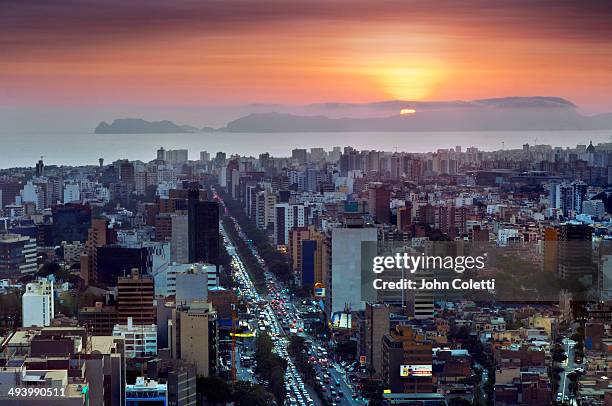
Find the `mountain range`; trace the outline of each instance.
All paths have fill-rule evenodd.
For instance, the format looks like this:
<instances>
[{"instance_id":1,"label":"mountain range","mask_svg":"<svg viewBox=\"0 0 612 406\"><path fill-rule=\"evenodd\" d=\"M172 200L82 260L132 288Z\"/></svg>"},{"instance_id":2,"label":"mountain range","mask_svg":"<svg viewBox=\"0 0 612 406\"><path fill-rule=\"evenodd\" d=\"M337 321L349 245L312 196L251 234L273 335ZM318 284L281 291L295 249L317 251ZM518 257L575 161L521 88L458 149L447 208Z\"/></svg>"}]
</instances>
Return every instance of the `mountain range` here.
<instances>
[{"instance_id":1,"label":"mountain range","mask_svg":"<svg viewBox=\"0 0 612 406\"><path fill-rule=\"evenodd\" d=\"M247 132L335 132L381 131L388 132L411 131L466 131L497 130L501 131L544 130L593 130L612 129L612 113L608 113L590 116L582 114L574 103L559 97L508 97L467 101L419 102L396 100L368 103L322 103L303 106L267 105L251 105L255 112L228 122L226 126L215 130L205 126L201 131ZM180 133L200 131L192 126L177 125L169 121L149 122L139 119L119 119L110 124L103 122L96 128L95 133ZM410 114L399 114L405 108ZM277 110L267 112L263 109Z\"/></svg>"}]
</instances>

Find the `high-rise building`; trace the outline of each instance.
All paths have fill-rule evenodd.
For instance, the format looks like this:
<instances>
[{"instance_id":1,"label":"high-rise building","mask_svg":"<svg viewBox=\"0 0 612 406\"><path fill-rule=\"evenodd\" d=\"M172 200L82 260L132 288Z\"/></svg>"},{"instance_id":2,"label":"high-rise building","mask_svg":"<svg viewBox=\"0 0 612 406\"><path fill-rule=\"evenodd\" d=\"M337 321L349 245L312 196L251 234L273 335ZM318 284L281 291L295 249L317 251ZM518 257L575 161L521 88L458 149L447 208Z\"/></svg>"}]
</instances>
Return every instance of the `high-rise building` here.
<instances>
[{"instance_id":1,"label":"high-rise building","mask_svg":"<svg viewBox=\"0 0 612 406\"><path fill-rule=\"evenodd\" d=\"M168 404L174 406L196 406L197 402L196 381L196 369L194 364L178 359L167 359L157 358L147 362L147 376L151 379L159 381L161 379L167 383Z\"/></svg>"},{"instance_id":2,"label":"high-rise building","mask_svg":"<svg viewBox=\"0 0 612 406\"><path fill-rule=\"evenodd\" d=\"M192 267L183 272L177 273L174 275L175 283L175 287L174 291L176 303L189 304L194 301L206 301L208 294L208 275L205 270L198 267Z\"/></svg>"},{"instance_id":3,"label":"high-rise building","mask_svg":"<svg viewBox=\"0 0 612 406\"><path fill-rule=\"evenodd\" d=\"M426 339L425 335L416 331L414 327L402 325L398 325L395 330L383 337L382 342L382 377L383 385L393 393L431 393L433 388L432 373L433 356L431 342Z\"/></svg>"},{"instance_id":4,"label":"high-rise building","mask_svg":"<svg viewBox=\"0 0 612 406\"><path fill-rule=\"evenodd\" d=\"M307 150L305 149L293 149L292 152L292 159L297 161L299 164L303 164L307 162Z\"/></svg>"},{"instance_id":5,"label":"high-rise building","mask_svg":"<svg viewBox=\"0 0 612 406\"><path fill-rule=\"evenodd\" d=\"M217 372L218 345L217 314L209 302L193 302L188 305L178 305L172 312L172 327L169 340L171 345L172 358L184 360L196 364L197 375L207 377Z\"/></svg>"},{"instance_id":6,"label":"high-rise building","mask_svg":"<svg viewBox=\"0 0 612 406\"><path fill-rule=\"evenodd\" d=\"M482 243L490 241L489 240L489 230L486 228L484 228L480 225L476 225L470 230L469 237L470 241L478 242Z\"/></svg>"},{"instance_id":7,"label":"high-rise building","mask_svg":"<svg viewBox=\"0 0 612 406\"><path fill-rule=\"evenodd\" d=\"M154 220L155 228L155 240L160 242L165 241L170 241L172 236L172 219L171 214L167 213L160 213L155 216L155 222Z\"/></svg>"},{"instance_id":8,"label":"high-rise building","mask_svg":"<svg viewBox=\"0 0 612 406\"><path fill-rule=\"evenodd\" d=\"M122 160L119 165L119 179L122 183L133 184L135 183L135 169L133 163L126 160Z\"/></svg>"},{"instance_id":9,"label":"high-rise building","mask_svg":"<svg viewBox=\"0 0 612 406\"><path fill-rule=\"evenodd\" d=\"M373 370L373 375L379 377L382 375L383 366L382 365L382 341L384 336L390 333L390 310L388 305L377 303L366 303L365 312L364 334L365 348L366 365Z\"/></svg>"},{"instance_id":10,"label":"high-rise building","mask_svg":"<svg viewBox=\"0 0 612 406\"><path fill-rule=\"evenodd\" d=\"M81 198L80 197L80 185L76 183L68 183L64 185L63 198L63 203L80 202Z\"/></svg>"},{"instance_id":11,"label":"high-rise building","mask_svg":"<svg viewBox=\"0 0 612 406\"><path fill-rule=\"evenodd\" d=\"M325 240L324 235L311 227L308 239L302 240L301 249L301 262L302 284L305 287L312 287L317 283L324 284L323 270L325 253L325 248L324 244Z\"/></svg>"},{"instance_id":12,"label":"high-rise building","mask_svg":"<svg viewBox=\"0 0 612 406\"><path fill-rule=\"evenodd\" d=\"M171 262L188 263L190 262L189 251L189 222L188 215L183 212L176 212L170 216L171 218Z\"/></svg>"},{"instance_id":13,"label":"high-rise building","mask_svg":"<svg viewBox=\"0 0 612 406\"><path fill-rule=\"evenodd\" d=\"M165 153L165 160L172 164L180 164L184 163L188 161L188 150L186 149L179 149L175 150L167 150Z\"/></svg>"},{"instance_id":14,"label":"high-rise building","mask_svg":"<svg viewBox=\"0 0 612 406\"><path fill-rule=\"evenodd\" d=\"M315 283L315 276L316 272L315 269L317 265L317 259L322 257L318 252L317 241L308 239L301 241L300 254L300 266L302 286L312 288Z\"/></svg>"},{"instance_id":15,"label":"high-rise building","mask_svg":"<svg viewBox=\"0 0 612 406\"><path fill-rule=\"evenodd\" d=\"M602 199L596 199L594 200L587 200L583 201L582 208L582 213L585 214L590 215L598 219L602 218L605 214L605 207Z\"/></svg>"},{"instance_id":16,"label":"high-rise building","mask_svg":"<svg viewBox=\"0 0 612 406\"><path fill-rule=\"evenodd\" d=\"M401 231L408 231L411 229L412 221L412 204L407 201L404 206L397 209L397 228Z\"/></svg>"},{"instance_id":17,"label":"high-rise building","mask_svg":"<svg viewBox=\"0 0 612 406\"><path fill-rule=\"evenodd\" d=\"M157 160L161 161L165 161L166 159L166 152L164 148L162 147L160 147L157 151Z\"/></svg>"},{"instance_id":18,"label":"high-rise building","mask_svg":"<svg viewBox=\"0 0 612 406\"><path fill-rule=\"evenodd\" d=\"M23 327L31 327L36 326L40 327L49 326L54 316L54 303L53 282L41 279L35 282L27 283L25 292L22 297L22 321Z\"/></svg>"},{"instance_id":19,"label":"high-rise building","mask_svg":"<svg viewBox=\"0 0 612 406\"><path fill-rule=\"evenodd\" d=\"M301 204L277 203L275 207L274 236L276 245L289 245L290 231L295 228L308 227L309 208Z\"/></svg>"},{"instance_id":20,"label":"high-rise building","mask_svg":"<svg viewBox=\"0 0 612 406\"><path fill-rule=\"evenodd\" d=\"M593 262L592 237L592 229L589 225L574 223L566 223L561 225L559 231L558 256L559 260L558 269L558 274L562 279L569 280L586 277L588 279L596 276L594 272L596 269ZM593 280L586 280L586 284L597 282Z\"/></svg>"},{"instance_id":21,"label":"high-rise building","mask_svg":"<svg viewBox=\"0 0 612 406\"><path fill-rule=\"evenodd\" d=\"M91 209L88 205L84 205L73 203L53 206L52 210L53 226L53 237L54 245L60 245L62 241L78 241L85 242L88 236L88 231L91 225Z\"/></svg>"},{"instance_id":22,"label":"high-rise building","mask_svg":"<svg viewBox=\"0 0 612 406\"><path fill-rule=\"evenodd\" d=\"M23 236L19 234L0 234L0 273L18 276L21 274L34 274L37 270L37 246L36 239L28 236Z\"/></svg>"},{"instance_id":23,"label":"high-rise building","mask_svg":"<svg viewBox=\"0 0 612 406\"><path fill-rule=\"evenodd\" d=\"M45 185L43 181L31 181L31 180L24 184L20 193L20 199L19 203L23 204L32 203L34 204L36 210L41 210L47 207L46 194L44 189Z\"/></svg>"},{"instance_id":24,"label":"high-rise building","mask_svg":"<svg viewBox=\"0 0 612 406\"><path fill-rule=\"evenodd\" d=\"M88 236L84 250L80 257L80 270L81 276L84 280L86 285L97 282L98 278L97 267L97 248L106 245L108 241L108 237L107 220L103 218L95 218L91 220L91 227L88 231Z\"/></svg>"},{"instance_id":25,"label":"high-rise building","mask_svg":"<svg viewBox=\"0 0 612 406\"><path fill-rule=\"evenodd\" d=\"M135 188L135 192L140 195L145 195L148 187L155 184L157 179L157 174L152 172L146 171L137 171L134 176Z\"/></svg>"},{"instance_id":26,"label":"high-rise building","mask_svg":"<svg viewBox=\"0 0 612 406\"><path fill-rule=\"evenodd\" d=\"M383 224L390 223L390 191L381 183L374 182L369 184L369 194L368 207L370 216L377 222Z\"/></svg>"},{"instance_id":27,"label":"high-rise building","mask_svg":"<svg viewBox=\"0 0 612 406\"><path fill-rule=\"evenodd\" d=\"M128 317L126 324L117 324L113 327L112 336L117 337L121 337L125 343L125 354L126 358L142 358L151 357L157 355L157 328L155 324L134 324L132 317Z\"/></svg>"},{"instance_id":28,"label":"high-rise building","mask_svg":"<svg viewBox=\"0 0 612 406\"><path fill-rule=\"evenodd\" d=\"M198 190L190 190L188 194L188 254L190 263L201 262L219 265L219 246L220 242L219 229L219 205L217 202L205 201L200 201Z\"/></svg>"},{"instance_id":29,"label":"high-rise building","mask_svg":"<svg viewBox=\"0 0 612 406\"><path fill-rule=\"evenodd\" d=\"M583 203L586 199L586 193L588 185L582 181L575 181L569 184L565 183L552 185L555 189L554 192L551 188L550 197L552 206L561 210L566 217L570 217L574 214L581 213Z\"/></svg>"},{"instance_id":30,"label":"high-rise building","mask_svg":"<svg viewBox=\"0 0 612 406\"><path fill-rule=\"evenodd\" d=\"M131 269L136 269L143 274L150 271L149 250L141 245L127 246L113 244L109 245L100 246L96 248L96 279L99 284L114 286L118 278L130 274Z\"/></svg>"},{"instance_id":31,"label":"high-rise building","mask_svg":"<svg viewBox=\"0 0 612 406\"><path fill-rule=\"evenodd\" d=\"M0 182L0 210L6 206L15 204L15 200L17 196L19 196L22 186L19 182L11 181Z\"/></svg>"},{"instance_id":32,"label":"high-rise building","mask_svg":"<svg viewBox=\"0 0 612 406\"><path fill-rule=\"evenodd\" d=\"M542 267L545 272L555 273L556 274L558 270L558 260L559 230L554 227L546 227L543 232L543 246L544 250L542 262Z\"/></svg>"},{"instance_id":33,"label":"high-rise building","mask_svg":"<svg viewBox=\"0 0 612 406\"><path fill-rule=\"evenodd\" d=\"M343 312L347 310L356 311L365 309L365 304L361 299L362 266L371 266L371 259L376 255L377 229L372 227L351 228L347 226L342 228L338 227L332 230L331 247L331 275L328 275L326 305L326 310L329 318L335 313Z\"/></svg>"},{"instance_id":34,"label":"high-rise building","mask_svg":"<svg viewBox=\"0 0 612 406\"><path fill-rule=\"evenodd\" d=\"M291 260L293 272L297 272L301 271L302 267L302 241L308 239L310 235L309 229L305 227L300 227L290 230L289 237L288 251Z\"/></svg>"},{"instance_id":35,"label":"high-rise building","mask_svg":"<svg viewBox=\"0 0 612 406\"><path fill-rule=\"evenodd\" d=\"M210 153L206 151L201 151L200 154L200 162L203 163L210 161Z\"/></svg>"},{"instance_id":36,"label":"high-rise building","mask_svg":"<svg viewBox=\"0 0 612 406\"><path fill-rule=\"evenodd\" d=\"M147 325L154 324L155 320L154 295L154 282L152 277L145 275L141 275L138 269L133 269L130 276L118 278L117 285L117 308L119 315L119 322L122 324L127 324L127 320L131 317L136 325Z\"/></svg>"},{"instance_id":37,"label":"high-rise building","mask_svg":"<svg viewBox=\"0 0 612 406\"><path fill-rule=\"evenodd\" d=\"M598 254L597 258L598 266L598 285L599 299L602 301L608 301L612 306L612 239L603 239L598 248Z\"/></svg>"},{"instance_id":38,"label":"high-rise building","mask_svg":"<svg viewBox=\"0 0 612 406\"><path fill-rule=\"evenodd\" d=\"M42 157L41 158L37 163L36 166L36 177L43 177L45 176L44 167L44 163Z\"/></svg>"}]
</instances>

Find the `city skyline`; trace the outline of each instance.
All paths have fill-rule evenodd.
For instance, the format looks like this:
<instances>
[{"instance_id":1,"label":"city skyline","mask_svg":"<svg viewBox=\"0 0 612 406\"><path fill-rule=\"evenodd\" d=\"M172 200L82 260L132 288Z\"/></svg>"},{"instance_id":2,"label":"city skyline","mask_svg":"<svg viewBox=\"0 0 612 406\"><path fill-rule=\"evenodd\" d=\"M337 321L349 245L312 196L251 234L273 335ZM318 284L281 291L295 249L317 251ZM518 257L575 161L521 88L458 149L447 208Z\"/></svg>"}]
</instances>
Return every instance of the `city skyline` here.
<instances>
[{"instance_id":1,"label":"city skyline","mask_svg":"<svg viewBox=\"0 0 612 406\"><path fill-rule=\"evenodd\" d=\"M183 406L612 406L612 2L608 0L380 0L188 0L135 2L127 0L0 0L0 405Z\"/></svg>"}]
</instances>

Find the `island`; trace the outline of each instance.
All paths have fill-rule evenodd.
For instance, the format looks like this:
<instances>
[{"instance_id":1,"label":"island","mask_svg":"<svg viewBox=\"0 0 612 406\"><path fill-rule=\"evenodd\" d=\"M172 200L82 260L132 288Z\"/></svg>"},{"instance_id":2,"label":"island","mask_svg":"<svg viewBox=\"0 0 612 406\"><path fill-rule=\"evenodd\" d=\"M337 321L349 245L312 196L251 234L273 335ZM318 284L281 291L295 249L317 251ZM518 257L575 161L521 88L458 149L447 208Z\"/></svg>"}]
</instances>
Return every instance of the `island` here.
<instances>
[{"instance_id":1,"label":"island","mask_svg":"<svg viewBox=\"0 0 612 406\"><path fill-rule=\"evenodd\" d=\"M95 128L94 133L97 134L147 134L170 133L190 133L201 132L198 128L187 125L178 125L168 120L156 121L151 122L137 118L125 118L123 119L116 119L110 124L104 121L103 121Z\"/></svg>"}]
</instances>

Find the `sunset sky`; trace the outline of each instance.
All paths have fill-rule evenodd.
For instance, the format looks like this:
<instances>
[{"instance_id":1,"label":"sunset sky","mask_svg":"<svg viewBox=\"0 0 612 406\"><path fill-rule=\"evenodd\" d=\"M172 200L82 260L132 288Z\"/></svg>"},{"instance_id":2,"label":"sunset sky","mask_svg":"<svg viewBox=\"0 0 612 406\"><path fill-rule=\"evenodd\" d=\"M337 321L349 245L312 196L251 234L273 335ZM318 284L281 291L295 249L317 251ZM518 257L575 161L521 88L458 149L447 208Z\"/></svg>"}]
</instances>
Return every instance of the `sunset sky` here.
<instances>
[{"instance_id":1,"label":"sunset sky","mask_svg":"<svg viewBox=\"0 0 612 406\"><path fill-rule=\"evenodd\" d=\"M523 95L559 95L575 102L586 112L612 111L612 1L360 1L299 1L233 0L211 1L96 1L0 0L0 106L142 105L185 106L256 103L308 103L328 101L364 102L391 99L422 100L448 100Z\"/></svg>"}]
</instances>

